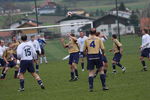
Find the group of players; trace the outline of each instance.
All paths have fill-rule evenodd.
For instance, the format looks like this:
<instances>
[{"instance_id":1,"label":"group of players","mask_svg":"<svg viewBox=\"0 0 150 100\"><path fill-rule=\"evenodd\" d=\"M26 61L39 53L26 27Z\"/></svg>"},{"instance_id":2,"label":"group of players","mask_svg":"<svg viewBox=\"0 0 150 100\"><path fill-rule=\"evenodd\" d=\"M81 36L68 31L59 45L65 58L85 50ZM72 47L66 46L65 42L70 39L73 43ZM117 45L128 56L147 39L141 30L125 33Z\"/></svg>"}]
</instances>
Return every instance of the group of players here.
<instances>
[{"instance_id":1,"label":"group of players","mask_svg":"<svg viewBox=\"0 0 150 100\"><path fill-rule=\"evenodd\" d=\"M12 37L12 41L8 43L7 42L7 46L4 45L6 44L2 39L0 42L0 64L2 71L2 75L1 73L0 79L5 79L7 73L10 68L15 68L14 78L19 78L20 80L20 87L19 91L24 91L24 73L25 73L27 69L38 82L42 89L44 89L45 88L38 74L39 72L39 60L40 58L40 63L44 62L42 61L44 58L45 63L48 63L45 54L44 47L46 43L44 36L42 35L40 36L39 34L38 36L32 35L29 40L26 35L22 35L20 42L15 36ZM35 72L34 66L34 62L36 65L36 70Z\"/></svg>"},{"instance_id":2,"label":"group of players","mask_svg":"<svg viewBox=\"0 0 150 100\"><path fill-rule=\"evenodd\" d=\"M77 39L74 34L68 34L69 39L69 43L65 44L65 42L63 38L61 40L62 45L63 43L64 48L67 48L69 52L70 56L69 57L69 63L71 71L70 76L71 74L71 79L68 81L77 81L79 77L78 78L78 74L77 65L79 61L79 58L81 58L81 61L82 71L84 71L84 57L87 56L87 69L89 73L88 81L89 83L89 91L92 92L93 90L93 85L94 79L100 72L100 79L102 84L103 90L108 90L108 88L106 85L106 75L108 66L108 62L105 53L104 41L107 40L107 37L99 32L97 32L95 28L92 28L90 31L89 37L85 36L84 32L80 32L80 38ZM120 67L124 73L126 71L126 67L122 66L120 63L120 62L122 55L122 44L117 40L117 36L112 34L113 48L109 51L114 53L114 56L112 61L113 73L116 73L116 65ZM96 71L94 68L96 65Z\"/></svg>"},{"instance_id":3,"label":"group of players","mask_svg":"<svg viewBox=\"0 0 150 100\"><path fill-rule=\"evenodd\" d=\"M107 39L107 37L99 32L97 32L95 28L92 28L90 31L89 37L85 36L84 32L80 32L80 37L77 39L74 34L68 34L69 39L69 43L65 44L65 42L63 38L61 40L62 45L63 43L64 48L67 48L69 52L70 56L69 57L69 63L71 71L70 73L71 77L72 78L68 81L76 81L79 79L78 74L77 65L79 61L79 58L81 58L81 61L82 71L84 71L84 58L86 55L87 59L87 68L89 75L88 79L89 87L89 91L92 92L93 90L93 85L94 79L100 72L100 78L102 85L102 90L108 90L108 88L106 85L106 75L108 67L108 62L105 54L105 50L104 43ZM120 63L122 56L123 48L122 50L122 45L117 39L117 35L113 34L112 36L113 48L108 51L113 52L114 56L112 60L112 66L113 72L111 72L115 74L117 73L116 68L116 66L120 67L123 73L126 71L126 67L125 67ZM140 48L141 50L141 54L140 59L143 66L142 71L147 71L147 66L146 66L144 58L149 58L150 61L150 36L148 33L148 31L144 30L146 31L142 32L143 36L142 37L142 44ZM96 71L94 68L96 65Z\"/></svg>"}]
</instances>

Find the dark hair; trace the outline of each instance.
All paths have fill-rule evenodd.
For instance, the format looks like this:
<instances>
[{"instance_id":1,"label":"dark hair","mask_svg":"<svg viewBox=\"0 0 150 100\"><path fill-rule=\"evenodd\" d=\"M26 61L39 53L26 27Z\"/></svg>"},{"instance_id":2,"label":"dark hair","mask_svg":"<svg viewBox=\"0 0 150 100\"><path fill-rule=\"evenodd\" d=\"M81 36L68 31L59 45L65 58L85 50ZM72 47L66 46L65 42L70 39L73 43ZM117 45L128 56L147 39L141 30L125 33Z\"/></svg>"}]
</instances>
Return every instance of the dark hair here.
<instances>
[{"instance_id":1,"label":"dark hair","mask_svg":"<svg viewBox=\"0 0 150 100\"><path fill-rule=\"evenodd\" d=\"M145 31L143 32L148 33L148 30L146 29L143 30Z\"/></svg>"},{"instance_id":2,"label":"dark hair","mask_svg":"<svg viewBox=\"0 0 150 100\"><path fill-rule=\"evenodd\" d=\"M75 37L75 34L71 33L70 35L73 37Z\"/></svg>"},{"instance_id":3,"label":"dark hair","mask_svg":"<svg viewBox=\"0 0 150 100\"><path fill-rule=\"evenodd\" d=\"M100 32L96 32L96 36L99 36L100 34Z\"/></svg>"},{"instance_id":4,"label":"dark hair","mask_svg":"<svg viewBox=\"0 0 150 100\"><path fill-rule=\"evenodd\" d=\"M27 37L28 36L25 35L21 36L21 40L24 41L28 40L27 39Z\"/></svg>"},{"instance_id":5,"label":"dark hair","mask_svg":"<svg viewBox=\"0 0 150 100\"><path fill-rule=\"evenodd\" d=\"M96 34L96 29L94 28L93 27L90 31L91 36L92 35Z\"/></svg>"},{"instance_id":6,"label":"dark hair","mask_svg":"<svg viewBox=\"0 0 150 100\"><path fill-rule=\"evenodd\" d=\"M111 36L115 39L117 39L117 35L115 34L114 34Z\"/></svg>"}]
</instances>

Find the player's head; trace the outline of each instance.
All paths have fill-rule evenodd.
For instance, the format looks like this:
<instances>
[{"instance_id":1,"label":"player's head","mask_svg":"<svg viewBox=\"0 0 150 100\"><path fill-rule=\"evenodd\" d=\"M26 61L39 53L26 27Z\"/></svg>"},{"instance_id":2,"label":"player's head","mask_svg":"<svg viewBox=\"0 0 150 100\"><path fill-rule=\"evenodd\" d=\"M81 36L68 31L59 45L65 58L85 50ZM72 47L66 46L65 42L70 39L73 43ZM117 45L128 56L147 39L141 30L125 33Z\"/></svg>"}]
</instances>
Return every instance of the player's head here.
<instances>
[{"instance_id":1,"label":"player's head","mask_svg":"<svg viewBox=\"0 0 150 100\"><path fill-rule=\"evenodd\" d=\"M85 35L83 31L80 31L79 33L80 37L84 37L84 35Z\"/></svg>"},{"instance_id":2,"label":"player's head","mask_svg":"<svg viewBox=\"0 0 150 100\"><path fill-rule=\"evenodd\" d=\"M144 34L148 34L148 30L144 29L143 35Z\"/></svg>"},{"instance_id":3,"label":"player's head","mask_svg":"<svg viewBox=\"0 0 150 100\"><path fill-rule=\"evenodd\" d=\"M4 40L1 40L0 43L1 46L4 46L5 43Z\"/></svg>"},{"instance_id":4,"label":"player's head","mask_svg":"<svg viewBox=\"0 0 150 100\"><path fill-rule=\"evenodd\" d=\"M31 38L32 41L36 40L35 39L35 35L32 35Z\"/></svg>"},{"instance_id":5,"label":"player's head","mask_svg":"<svg viewBox=\"0 0 150 100\"><path fill-rule=\"evenodd\" d=\"M115 34L113 34L112 37L112 39L117 39L117 35Z\"/></svg>"},{"instance_id":6,"label":"player's head","mask_svg":"<svg viewBox=\"0 0 150 100\"><path fill-rule=\"evenodd\" d=\"M11 42L10 41L7 45L9 48L13 48L13 46Z\"/></svg>"},{"instance_id":7,"label":"player's head","mask_svg":"<svg viewBox=\"0 0 150 100\"><path fill-rule=\"evenodd\" d=\"M39 35L37 35L36 38L39 39L42 37Z\"/></svg>"},{"instance_id":8,"label":"player's head","mask_svg":"<svg viewBox=\"0 0 150 100\"><path fill-rule=\"evenodd\" d=\"M27 37L28 36L24 35L22 37L21 35L21 39L23 42L27 41Z\"/></svg>"},{"instance_id":9,"label":"player's head","mask_svg":"<svg viewBox=\"0 0 150 100\"><path fill-rule=\"evenodd\" d=\"M96 29L94 28L93 27L90 31L90 35L96 35Z\"/></svg>"},{"instance_id":10,"label":"player's head","mask_svg":"<svg viewBox=\"0 0 150 100\"><path fill-rule=\"evenodd\" d=\"M17 40L16 36L12 36L12 41L17 41Z\"/></svg>"},{"instance_id":11,"label":"player's head","mask_svg":"<svg viewBox=\"0 0 150 100\"><path fill-rule=\"evenodd\" d=\"M96 32L96 36L99 37L100 36L100 32Z\"/></svg>"}]
</instances>

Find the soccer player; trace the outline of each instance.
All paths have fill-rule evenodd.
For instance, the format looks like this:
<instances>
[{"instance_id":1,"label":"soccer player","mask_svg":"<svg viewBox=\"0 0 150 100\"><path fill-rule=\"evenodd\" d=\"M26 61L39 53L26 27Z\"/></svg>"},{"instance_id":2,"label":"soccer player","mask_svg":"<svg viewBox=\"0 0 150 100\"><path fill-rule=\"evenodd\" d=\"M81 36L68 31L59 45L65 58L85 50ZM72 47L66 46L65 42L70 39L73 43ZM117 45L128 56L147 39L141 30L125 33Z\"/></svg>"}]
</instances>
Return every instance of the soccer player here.
<instances>
[{"instance_id":1,"label":"soccer player","mask_svg":"<svg viewBox=\"0 0 150 100\"><path fill-rule=\"evenodd\" d=\"M14 60L16 64L16 67L18 67L17 69L20 68L19 67L19 63L17 62L21 62L17 59L17 52L16 54L17 50L16 52L18 46L20 43L21 42L17 40L16 36L13 36L12 39L13 52L13 56L16 58ZM18 71L19 70L16 70L14 74L14 78L17 78L18 72Z\"/></svg>"},{"instance_id":2,"label":"soccer player","mask_svg":"<svg viewBox=\"0 0 150 100\"><path fill-rule=\"evenodd\" d=\"M89 81L89 91L92 92L93 92L93 88L94 76L95 72L94 67L96 66L97 69L99 69L100 75L100 79L102 83L103 90L108 90L108 88L106 86L106 75L104 74L104 70L102 56L100 53L100 48L102 51L103 56L104 54L104 45L102 41L96 36L96 29L91 29L90 35L88 39L86 41L85 39L84 52L87 52L87 68L89 72L88 83Z\"/></svg>"},{"instance_id":3,"label":"soccer player","mask_svg":"<svg viewBox=\"0 0 150 100\"><path fill-rule=\"evenodd\" d=\"M85 33L81 31L80 33L79 31L80 36L77 41L77 42L79 46L80 51L79 56L81 59L82 72L83 70L84 72L84 58L85 56L83 52L84 44L85 40L89 37L85 36Z\"/></svg>"},{"instance_id":4,"label":"soccer player","mask_svg":"<svg viewBox=\"0 0 150 100\"><path fill-rule=\"evenodd\" d=\"M27 37L28 36L25 35L21 36L22 43L18 46L17 51L17 57L21 60L20 67L19 80L20 78L20 87L19 91L22 92L20 91L24 91L24 75L27 69L29 73L30 72L32 76L36 79L41 88L41 89L45 89L44 85L43 84L42 80L41 80L39 75L35 73L34 67L33 60L37 58L37 54L36 51L31 42L27 42Z\"/></svg>"},{"instance_id":5,"label":"soccer player","mask_svg":"<svg viewBox=\"0 0 150 100\"><path fill-rule=\"evenodd\" d=\"M106 55L101 55L103 56L102 59L103 59L104 71L105 75L107 73L108 65L108 61ZM103 34L102 34L99 32L97 32L96 35L98 37L103 41L101 42L105 42L107 40L107 36ZM100 70L96 70L96 72L94 78L96 77L99 71ZM101 50L100 51L101 53Z\"/></svg>"},{"instance_id":6,"label":"soccer player","mask_svg":"<svg viewBox=\"0 0 150 100\"><path fill-rule=\"evenodd\" d=\"M143 71L147 71L147 68L144 58L148 58L150 61L150 35L149 35L147 30L144 30L142 38L142 44L140 48L141 50L141 55L140 59L143 66L142 72Z\"/></svg>"},{"instance_id":7,"label":"soccer player","mask_svg":"<svg viewBox=\"0 0 150 100\"><path fill-rule=\"evenodd\" d=\"M41 65L43 61L42 62L43 58L46 64L48 63L46 56L45 55L44 45L45 47L46 43L45 39L43 35L39 36L37 36L37 40L39 43L41 50L40 61Z\"/></svg>"},{"instance_id":8,"label":"soccer player","mask_svg":"<svg viewBox=\"0 0 150 100\"><path fill-rule=\"evenodd\" d=\"M3 56L2 58L4 51L8 48L5 46L5 42L2 40L0 40L0 66L3 67L5 66L5 62L3 58ZM3 69L3 71L4 71L4 70Z\"/></svg>"},{"instance_id":9,"label":"soccer player","mask_svg":"<svg viewBox=\"0 0 150 100\"><path fill-rule=\"evenodd\" d=\"M124 73L126 71L126 67L122 66L120 63L120 61L122 57L122 53L123 49L122 50L122 45L117 39L117 35L113 34L112 37L113 45L113 49L109 50L109 51L114 53L114 56L112 62L113 73L116 74L117 70L116 72L116 65L120 67Z\"/></svg>"},{"instance_id":10,"label":"soccer player","mask_svg":"<svg viewBox=\"0 0 150 100\"><path fill-rule=\"evenodd\" d=\"M37 55L37 59L35 59L36 68L36 72L39 73L39 57L41 53L41 49L39 43L35 38L35 35L32 35L31 38L30 43L32 43L34 47L34 48L36 51Z\"/></svg>"},{"instance_id":11,"label":"soccer player","mask_svg":"<svg viewBox=\"0 0 150 100\"><path fill-rule=\"evenodd\" d=\"M69 63L71 71L70 75L71 73L71 79L69 80L70 82L73 81L77 81L78 79L78 73L77 66L79 59L79 50L77 42L77 39L74 34L70 33L72 34L68 34L69 38L69 43L67 44L65 44L64 40L62 37L61 42L64 48L67 48L70 55L69 59Z\"/></svg>"},{"instance_id":12,"label":"soccer player","mask_svg":"<svg viewBox=\"0 0 150 100\"><path fill-rule=\"evenodd\" d=\"M15 52L13 51L13 46L12 43L8 43L8 48L4 51L3 58L6 64L5 66L4 69L3 69L4 71L2 72L2 74L1 74L1 79L5 79L6 75L7 72L9 69L14 67L16 70L15 71L18 71L19 70L19 67L16 66L16 62L15 61L16 61L16 58L15 58L13 53ZM16 73L15 73L16 74ZM18 74L18 73L17 73ZM15 76L15 75L14 75ZM17 75L16 75L17 76Z\"/></svg>"}]
</instances>

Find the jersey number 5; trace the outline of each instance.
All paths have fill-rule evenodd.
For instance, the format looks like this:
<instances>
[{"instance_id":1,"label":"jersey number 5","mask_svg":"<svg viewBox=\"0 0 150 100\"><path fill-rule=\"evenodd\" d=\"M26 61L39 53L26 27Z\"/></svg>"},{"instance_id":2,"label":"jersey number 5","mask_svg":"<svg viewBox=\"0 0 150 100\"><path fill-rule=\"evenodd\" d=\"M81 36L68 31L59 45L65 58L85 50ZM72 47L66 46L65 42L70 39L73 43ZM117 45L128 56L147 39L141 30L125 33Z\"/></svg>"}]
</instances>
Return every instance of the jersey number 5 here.
<instances>
[{"instance_id":1,"label":"jersey number 5","mask_svg":"<svg viewBox=\"0 0 150 100\"><path fill-rule=\"evenodd\" d=\"M93 41L90 43L90 47L96 48L95 47L95 41Z\"/></svg>"},{"instance_id":2,"label":"jersey number 5","mask_svg":"<svg viewBox=\"0 0 150 100\"><path fill-rule=\"evenodd\" d=\"M26 57L27 56L31 56L31 53L30 48L28 48L24 50L25 52Z\"/></svg>"}]
</instances>

